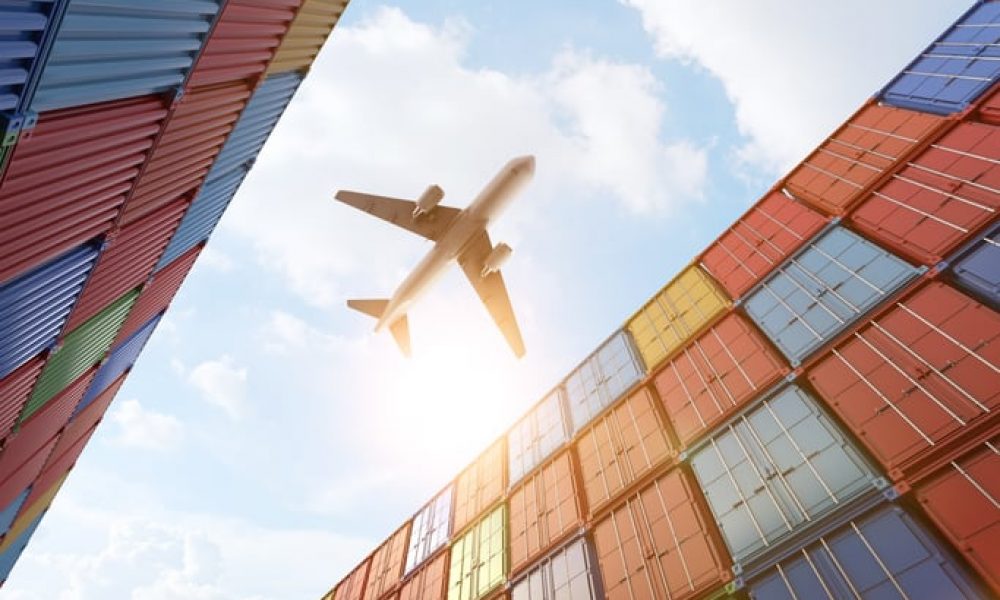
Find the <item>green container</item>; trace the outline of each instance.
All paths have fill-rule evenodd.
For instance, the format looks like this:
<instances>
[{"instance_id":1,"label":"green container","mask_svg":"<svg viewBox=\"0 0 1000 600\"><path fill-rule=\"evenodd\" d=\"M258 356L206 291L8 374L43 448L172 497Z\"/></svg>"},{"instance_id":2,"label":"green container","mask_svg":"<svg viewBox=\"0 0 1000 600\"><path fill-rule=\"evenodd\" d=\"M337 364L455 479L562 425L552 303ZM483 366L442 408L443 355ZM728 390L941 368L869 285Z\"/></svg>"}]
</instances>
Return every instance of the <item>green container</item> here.
<instances>
[{"instance_id":1,"label":"green container","mask_svg":"<svg viewBox=\"0 0 1000 600\"><path fill-rule=\"evenodd\" d=\"M62 346L50 356L19 419L20 424L40 409L61 391L104 357L118 333L139 294L139 287L122 296L100 312L65 336Z\"/></svg>"}]
</instances>

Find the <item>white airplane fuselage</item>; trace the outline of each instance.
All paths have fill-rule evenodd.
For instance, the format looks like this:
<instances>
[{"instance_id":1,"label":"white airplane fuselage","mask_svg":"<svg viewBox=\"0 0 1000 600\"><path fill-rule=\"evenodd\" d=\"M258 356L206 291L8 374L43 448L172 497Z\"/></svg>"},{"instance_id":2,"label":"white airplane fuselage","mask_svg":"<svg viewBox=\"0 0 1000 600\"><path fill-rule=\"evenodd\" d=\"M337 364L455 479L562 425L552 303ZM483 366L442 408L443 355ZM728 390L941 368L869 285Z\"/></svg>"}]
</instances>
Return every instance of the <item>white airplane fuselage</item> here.
<instances>
[{"instance_id":1,"label":"white airplane fuselage","mask_svg":"<svg viewBox=\"0 0 1000 600\"><path fill-rule=\"evenodd\" d=\"M470 205L455 217L448 230L436 243L394 292L376 325L375 332L380 331L406 314L409 308L431 285L443 272L450 262L458 257L469 242L481 233L502 211L532 177L534 173L535 161L531 155L513 159L507 163L476 197ZM430 218L433 214L433 210L419 218Z\"/></svg>"}]
</instances>

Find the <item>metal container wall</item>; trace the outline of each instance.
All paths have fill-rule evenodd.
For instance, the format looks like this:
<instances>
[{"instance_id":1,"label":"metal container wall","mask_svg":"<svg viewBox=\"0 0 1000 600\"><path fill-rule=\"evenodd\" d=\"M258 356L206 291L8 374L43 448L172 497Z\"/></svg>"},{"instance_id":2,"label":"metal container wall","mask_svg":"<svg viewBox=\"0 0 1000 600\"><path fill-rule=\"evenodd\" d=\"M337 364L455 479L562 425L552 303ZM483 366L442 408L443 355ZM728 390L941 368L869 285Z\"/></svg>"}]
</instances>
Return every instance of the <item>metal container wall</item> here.
<instances>
[{"instance_id":1,"label":"metal container wall","mask_svg":"<svg viewBox=\"0 0 1000 600\"><path fill-rule=\"evenodd\" d=\"M0 285L0 346L0 378L6 377L26 362L46 349L55 342L67 319L97 259L98 249L96 245L91 244L78 247L35 269Z\"/></svg>"},{"instance_id":2,"label":"metal container wall","mask_svg":"<svg viewBox=\"0 0 1000 600\"><path fill-rule=\"evenodd\" d=\"M6 437L17 422L19 416L45 364L45 357L40 356L27 362L21 367L0 381L0 438Z\"/></svg>"},{"instance_id":3,"label":"metal container wall","mask_svg":"<svg viewBox=\"0 0 1000 600\"><path fill-rule=\"evenodd\" d=\"M762 600L788 600L811 598L906 598L914 600L971 599L983 598L968 581L960 565L946 555L936 542L902 509L890 505L848 523L788 557L751 580L748 585L750 598Z\"/></svg>"},{"instance_id":4,"label":"metal container wall","mask_svg":"<svg viewBox=\"0 0 1000 600\"><path fill-rule=\"evenodd\" d=\"M664 360L668 358L686 342L711 323L713 319L729 307L729 300L708 275L696 265L692 265L675 277L628 321L626 328L631 334L647 368L653 370Z\"/></svg>"},{"instance_id":5,"label":"metal container wall","mask_svg":"<svg viewBox=\"0 0 1000 600\"><path fill-rule=\"evenodd\" d=\"M25 489L24 491L0 511L0 535L5 535L10 529L23 504L29 495L30 489Z\"/></svg>"},{"instance_id":6,"label":"metal container wall","mask_svg":"<svg viewBox=\"0 0 1000 600\"><path fill-rule=\"evenodd\" d=\"M216 226L245 177L245 172L240 170L231 173L223 179L207 183L194 200L160 259L155 269L156 272L192 248L206 241Z\"/></svg>"},{"instance_id":7,"label":"metal container wall","mask_svg":"<svg viewBox=\"0 0 1000 600\"><path fill-rule=\"evenodd\" d=\"M506 506L500 505L472 527L467 533L456 539L451 548L451 561L449 571L449 581L448 600L479 600L498 588L506 581L507 571L507 523Z\"/></svg>"},{"instance_id":8,"label":"metal container wall","mask_svg":"<svg viewBox=\"0 0 1000 600\"><path fill-rule=\"evenodd\" d=\"M511 600L598 600L602 599L599 572L593 552L585 538L578 538L547 557L512 586Z\"/></svg>"},{"instance_id":9,"label":"metal container wall","mask_svg":"<svg viewBox=\"0 0 1000 600\"><path fill-rule=\"evenodd\" d=\"M748 296L744 305L746 312L796 366L850 324L921 272L858 235L836 226L808 245L761 284L759 288Z\"/></svg>"},{"instance_id":10,"label":"metal container wall","mask_svg":"<svg viewBox=\"0 0 1000 600\"><path fill-rule=\"evenodd\" d=\"M56 444L57 439L51 439L26 461L12 472L4 474L4 478L0 479L0 506L6 506L21 494L25 488L32 484L43 468L49 455ZM30 503L32 499L30 494L26 503Z\"/></svg>"},{"instance_id":11,"label":"metal container wall","mask_svg":"<svg viewBox=\"0 0 1000 600\"><path fill-rule=\"evenodd\" d=\"M126 377L124 374L113 382L103 391L84 405L80 405L73 415L64 435L68 441L75 438L99 423L113 400L117 392L123 384Z\"/></svg>"},{"instance_id":12,"label":"metal container wall","mask_svg":"<svg viewBox=\"0 0 1000 600\"><path fill-rule=\"evenodd\" d=\"M398 600L445 600L447 593L447 571L450 559L449 553L445 551L438 554L437 557L427 563L410 576L401 587Z\"/></svg>"},{"instance_id":13,"label":"metal container wall","mask_svg":"<svg viewBox=\"0 0 1000 600\"><path fill-rule=\"evenodd\" d=\"M305 0L296 15L267 69L268 75L275 73L307 69L315 59L327 38L343 13L349 0Z\"/></svg>"},{"instance_id":14,"label":"metal container wall","mask_svg":"<svg viewBox=\"0 0 1000 600\"><path fill-rule=\"evenodd\" d=\"M600 521L594 525L593 535L606 598L613 600L631 598L684 600L697 597L728 582L732 577L727 556L710 517L704 511L696 488L682 469L672 469L613 509Z\"/></svg>"},{"instance_id":15,"label":"metal container wall","mask_svg":"<svg viewBox=\"0 0 1000 600\"><path fill-rule=\"evenodd\" d=\"M104 362L100 367L94 379L74 412L80 412L134 364L159 322L162 315L157 315L121 344L113 348Z\"/></svg>"},{"instance_id":16,"label":"metal container wall","mask_svg":"<svg viewBox=\"0 0 1000 600\"><path fill-rule=\"evenodd\" d=\"M471 465L462 472L455 481L454 490L454 517L452 531L461 532L469 524L500 499L507 488L505 476L506 450L503 437L488 449Z\"/></svg>"},{"instance_id":17,"label":"metal container wall","mask_svg":"<svg viewBox=\"0 0 1000 600\"><path fill-rule=\"evenodd\" d=\"M860 204L850 218L855 229L904 256L926 265L935 265L980 229L996 219L1000 206L1000 128L986 124L967 122L957 125L895 173Z\"/></svg>"},{"instance_id":18,"label":"metal container wall","mask_svg":"<svg viewBox=\"0 0 1000 600\"><path fill-rule=\"evenodd\" d=\"M687 346L654 377L653 382L679 440L686 446L731 415L749 400L761 394L789 372L789 367L753 326L737 313L731 313Z\"/></svg>"},{"instance_id":19,"label":"metal container wall","mask_svg":"<svg viewBox=\"0 0 1000 600\"><path fill-rule=\"evenodd\" d=\"M710 246L701 257L701 265L728 293L731 298L739 298L773 270L820 230L827 223L827 219L779 191L772 191L745 213Z\"/></svg>"},{"instance_id":20,"label":"metal container wall","mask_svg":"<svg viewBox=\"0 0 1000 600\"><path fill-rule=\"evenodd\" d=\"M889 472L891 479L915 484L921 474L940 460L952 460L945 454L953 442L978 438L975 432L989 427L1000 401L1000 315L941 282L929 282L860 327L808 371L808 378L822 397Z\"/></svg>"},{"instance_id":21,"label":"metal container wall","mask_svg":"<svg viewBox=\"0 0 1000 600\"><path fill-rule=\"evenodd\" d=\"M69 0L30 107L37 112L172 91L183 84L220 8L219 0L202 0L186 2L164 2L160 0Z\"/></svg>"},{"instance_id":22,"label":"metal container wall","mask_svg":"<svg viewBox=\"0 0 1000 600\"><path fill-rule=\"evenodd\" d=\"M407 542L410 534L410 523L408 522L399 529L374 552L371 558L368 577L364 593L364 600L378 600L396 587L402 575Z\"/></svg>"},{"instance_id":23,"label":"metal container wall","mask_svg":"<svg viewBox=\"0 0 1000 600\"><path fill-rule=\"evenodd\" d=\"M625 331L618 331L571 373L564 382L565 394L574 432L578 431L631 388L645 374Z\"/></svg>"},{"instance_id":24,"label":"metal container wall","mask_svg":"<svg viewBox=\"0 0 1000 600\"><path fill-rule=\"evenodd\" d=\"M12 539L0 552L0 583L6 580L15 564L26 547L41 521L43 515L39 515L39 517L34 521L17 537Z\"/></svg>"},{"instance_id":25,"label":"metal container wall","mask_svg":"<svg viewBox=\"0 0 1000 600\"><path fill-rule=\"evenodd\" d=\"M49 508L56 495L59 491L66 478L65 474L47 487L38 486L38 493L31 495L35 497L32 502L25 502L22 506L17 518L10 531L11 535L15 536L22 531L26 525L31 523ZM2 540L5 542L10 538ZM36 492L33 487L32 492Z\"/></svg>"},{"instance_id":26,"label":"metal container wall","mask_svg":"<svg viewBox=\"0 0 1000 600\"><path fill-rule=\"evenodd\" d=\"M595 514L599 509L625 492L629 487L658 466L676 455L654 405L655 401L647 388L642 387L581 432L575 444L580 463L583 485L590 513Z\"/></svg>"},{"instance_id":27,"label":"metal container wall","mask_svg":"<svg viewBox=\"0 0 1000 600\"><path fill-rule=\"evenodd\" d=\"M997 223L992 229L978 239L972 246L949 259L957 281L960 285L1000 311L1000 223Z\"/></svg>"},{"instance_id":28,"label":"metal container wall","mask_svg":"<svg viewBox=\"0 0 1000 600\"><path fill-rule=\"evenodd\" d=\"M523 476L532 471L544 460L568 441L567 423L563 412L561 398L561 388L557 388L542 400L511 428L507 435L507 441L509 460L508 472L511 485L517 483Z\"/></svg>"},{"instance_id":29,"label":"metal container wall","mask_svg":"<svg viewBox=\"0 0 1000 600\"><path fill-rule=\"evenodd\" d=\"M115 346L129 337L156 315L165 311L176 294L200 254L203 246L197 246L186 253L157 273L144 287L115 341Z\"/></svg>"},{"instance_id":30,"label":"metal container wall","mask_svg":"<svg viewBox=\"0 0 1000 600\"><path fill-rule=\"evenodd\" d=\"M830 419L821 412L810 397L797 386L789 385L722 428L691 455L691 464L735 562L745 564L760 560L765 553L774 552L783 540L802 536L831 512L848 506L851 500L867 495L878 495L876 488L884 486L870 466Z\"/></svg>"},{"instance_id":31,"label":"metal container wall","mask_svg":"<svg viewBox=\"0 0 1000 600\"><path fill-rule=\"evenodd\" d=\"M88 369L99 362L110 347L138 294L137 289L129 292L65 337L60 348L51 355L35 386L20 418L22 422L39 409L69 383L81 375Z\"/></svg>"},{"instance_id":32,"label":"metal container wall","mask_svg":"<svg viewBox=\"0 0 1000 600\"><path fill-rule=\"evenodd\" d=\"M995 82L1000 74L1000 4L992 0L978 3L914 60L881 91L879 99L888 104L939 114L949 114L961 111L971 104Z\"/></svg>"},{"instance_id":33,"label":"metal container wall","mask_svg":"<svg viewBox=\"0 0 1000 600\"><path fill-rule=\"evenodd\" d=\"M41 115L31 136L20 140L14 150L0 185L0 219L4 224L0 231L0 281L6 280L109 231L152 145L167 111L162 100L153 96L92 106L62 110Z\"/></svg>"},{"instance_id":34,"label":"metal container wall","mask_svg":"<svg viewBox=\"0 0 1000 600\"><path fill-rule=\"evenodd\" d=\"M0 60L0 68L6 75L0 89L0 111L7 113L20 113L28 106L37 77L48 46L58 26L65 0L7 0L0 15L0 44L7 48ZM20 123L8 123L7 133L15 133ZM4 145L13 142L8 138L4 138Z\"/></svg>"},{"instance_id":35,"label":"metal container wall","mask_svg":"<svg viewBox=\"0 0 1000 600\"><path fill-rule=\"evenodd\" d=\"M453 490L453 486L449 485L417 513L412 520L410 540L409 540L405 572L409 573L446 544L450 536L450 522Z\"/></svg>"},{"instance_id":36,"label":"metal container wall","mask_svg":"<svg viewBox=\"0 0 1000 600\"><path fill-rule=\"evenodd\" d=\"M893 171L916 150L930 142L931 138L948 122L944 119L923 113L869 103L862 108L791 172L784 183L791 193L830 215L842 215L851 207L886 174Z\"/></svg>"},{"instance_id":37,"label":"metal container wall","mask_svg":"<svg viewBox=\"0 0 1000 600\"><path fill-rule=\"evenodd\" d=\"M990 123L994 125L1000 125L1000 90L992 92L988 97L983 99L982 103L978 107L975 117L982 122Z\"/></svg>"},{"instance_id":38,"label":"metal container wall","mask_svg":"<svg viewBox=\"0 0 1000 600\"><path fill-rule=\"evenodd\" d=\"M333 596L335 600L363 600L364 586L370 564L370 560L366 559L362 564L358 566L340 583L336 587Z\"/></svg>"},{"instance_id":39,"label":"metal container wall","mask_svg":"<svg viewBox=\"0 0 1000 600\"><path fill-rule=\"evenodd\" d=\"M556 543L581 527L584 521L570 453L566 451L557 456L527 478L509 494L510 550L511 571L517 571L547 551Z\"/></svg>"}]
</instances>

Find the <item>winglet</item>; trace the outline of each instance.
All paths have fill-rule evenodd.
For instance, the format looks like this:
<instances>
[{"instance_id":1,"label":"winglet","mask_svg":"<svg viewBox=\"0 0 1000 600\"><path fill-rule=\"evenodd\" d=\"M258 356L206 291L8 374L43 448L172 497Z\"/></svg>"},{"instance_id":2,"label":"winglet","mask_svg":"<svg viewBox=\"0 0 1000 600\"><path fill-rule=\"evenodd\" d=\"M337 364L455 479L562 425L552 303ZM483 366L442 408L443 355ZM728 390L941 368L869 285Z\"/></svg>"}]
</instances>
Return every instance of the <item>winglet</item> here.
<instances>
[{"instance_id":1,"label":"winglet","mask_svg":"<svg viewBox=\"0 0 1000 600\"><path fill-rule=\"evenodd\" d=\"M353 299L347 301L347 305L353 309L378 319L382 316L388 303L387 299Z\"/></svg>"},{"instance_id":2,"label":"winglet","mask_svg":"<svg viewBox=\"0 0 1000 600\"><path fill-rule=\"evenodd\" d=\"M389 327L392 334L396 342L403 354L407 357L411 356L410 336L409 332L407 315L403 315L393 322Z\"/></svg>"}]
</instances>

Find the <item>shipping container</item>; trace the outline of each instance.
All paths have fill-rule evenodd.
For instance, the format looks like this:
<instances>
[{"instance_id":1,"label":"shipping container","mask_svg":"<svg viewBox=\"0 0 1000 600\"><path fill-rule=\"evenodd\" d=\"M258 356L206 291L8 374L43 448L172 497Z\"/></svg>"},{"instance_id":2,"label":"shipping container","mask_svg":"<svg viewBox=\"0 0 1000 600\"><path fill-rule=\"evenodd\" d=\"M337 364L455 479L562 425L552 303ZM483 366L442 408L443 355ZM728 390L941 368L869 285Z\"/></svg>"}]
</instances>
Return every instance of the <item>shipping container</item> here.
<instances>
[{"instance_id":1,"label":"shipping container","mask_svg":"<svg viewBox=\"0 0 1000 600\"><path fill-rule=\"evenodd\" d=\"M983 597L970 582L962 567L909 515L896 505L885 506L824 535L809 545L791 552L777 564L769 565L748 582L750 598L762 600L786 600L821 598L903 598L913 600L943 600L978 599Z\"/></svg>"},{"instance_id":2,"label":"shipping container","mask_svg":"<svg viewBox=\"0 0 1000 600\"><path fill-rule=\"evenodd\" d=\"M631 486L662 464L676 456L676 452L671 443L655 406L655 401L647 387L641 387L580 433L575 444L580 463L582 482L590 514L594 515L603 507L627 491Z\"/></svg>"},{"instance_id":3,"label":"shipping container","mask_svg":"<svg viewBox=\"0 0 1000 600\"><path fill-rule=\"evenodd\" d=\"M697 490L687 474L680 469L674 469L661 476L614 508L601 520L594 525L593 534L605 595L608 600L669 598L673 600L696 598L732 580L729 561L714 525L704 509Z\"/></svg>"},{"instance_id":4,"label":"shipping container","mask_svg":"<svg viewBox=\"0 0 1000 600\"><path fill-rule=\"evenodd\" d=\"M48 458L56 443L57 439L50 439L45 445L20 466L11 472L5 473L0 478L0 506L6 506L21 494L27 487L31 485L42 470ZM42 494L33 487L32 494ZM32 502L31 494L25 504Z\"/></svg>"},{"instance_id":5,"label":"shipping container","mask_svg":"<svg viewBox=\"0 0 1000 600\"><path fill-rule=\"evenodd\" d=\"M449 571L449 581L448 600L478 600L497 590L506 580L508 567L507 548L507 517L505 505L500 505L474 525L463 535L457 538L451 548L451 561Z\"/></svg>"},{"instance_id":6,"label":"shipping container","mask_svg":"<svg viewBox=\"0 0 1000 600\"><path fill-rule=\"evenodd\" d=\"M267 69L268 74L290 71L301 71L309 68L344 11L350 0L305 0L296 15Z\"/></svg>"},{"instance_id":7,"label":"shipping container","mask_svg":"<svg viewBox=\"0 0 1000 600\"><path fill-rule=\"evenodd\" d=\"M565 396L574 431L578 431L624 394L643 377L644 371L626 332L618 331L571 373L564 382Z\"/></svg>"},{"instance_id":8,"label":"shipping container","mask_svg":"<svg viewBox=\"0 0 1000 600\"><path fill-rule=\"evenodd\" d=\"M851 215L850 220L854 228L897 253L919 263L933 266L995 219L1000 209L1000 128L985 124L968 122L959 124L914 158L866 197Z\"/></svg>"},{"instance_id":9,"label":"shipping container","mask_svg":"<svg viewBox=\"0 0 1000 600\"><path fill-rule=\"evenodd\" d=\"M336 587L334 591L334 600L363 600L364 586L367 576L371 560L367 559L359 565L340 583Z\"/></svg>"},{"instance_id":10,"label":"shipping container","mask_svg":"<svg viewBox=\"0 0 1000 600\"><path fill-rule=\"evenodd\" d=\"M81 402L63 433L63 439L59 440L63 447L56 450L60 451L65 448L66 444L78 438L100 422L128 375L123 374L93 399L84 398L85 404Z\"/></svg>"},{"instance_id":11,"label":"shipping container","mask_svg":"<svg viewBox=\"0 0 1000 600\"><path fill-rule=\"evenodd\" d=\"M72 434L76 431L69 428L60 436L40 474L26 505L36 502L35 496L42 493L46 486L41 484L47 484L51 481L56 481L68 473L76 463L83 450L96 430L97 425L85 431L79 436L74 438Z\"/></svg>"},{"instance_id":12,"label":"shipping container","mask_svg":"<svg viewBox=\"0 0 1000 600\"><path fill-rule=\"evenodd\" d=\"M167 112L166 104L157 97L142 98L63 110L42 114L31 136L20 140L14 150L0 185L0 219L5 224L0 230L0 283L10 278L108 232L112 227L121 206L152 146Z\"/></svg>"},{"instance_id":13,"label":"shipping container","mask_svg":"<svg viewBox=\"0 0 1000 600\"><path fill-rule=\"evenodd\" d=\"M0 536L5 535L10 529L21 508L28 496L30 491L30 487L26 489L0 511Z\"/></svg>"},{"instance_id":14,"label":"shipping container","mask_svg":"<svg viewBox=\"0 0 1000 600\"><path fill-rule=\"evenodd\" d=\"M510 485L514 485L523 477L532 471L544 460L565 444L568 440L568 426L563 408L562 388L556 388L534 407L509 430L507 437Z\"/></svg>"},{"instance_id":15,"label":"shipping container","mask_svg":"<svg viewBox=\"0 0 1000 600\"><path fill-rule=\"evenodd\" d=\"M696 335L730 306L729 300L704 271L696 265L691 265L672 280L650 300L628 322L625 327L631 334L647 368L651 371L670 356L692 337Z\"/></svg>"},{"instance_id":16,"label":"shipping container","mask_svg":"<svg viewBox=\"0 0 1000 600\"><path fill-rule=\"evenodd\" d=\"M994 308L1000 310L1000 222L997 222L989 231L975 239L973 243L949 258L956 281L967 290Z\"/></svg>"},{"instance_id":17,"label":"shipping container","mask_svg":"<svg viewBox=\"0 0 1000 600\"><path fill-rule=\"evenodd\" d=\"M823 399L881 463L894 481L915 484L927 471L952 458L947 454L952 444L983 438L980 432L994 426L996 410L1000 403L1000 315L942 282L931 281L898 300L832 348L808 373L808 379Z\"/></svg>"},{"instance_id":18,"label":"shipping container","mask_svg":"<svg viewBox=\"0 0 1000 600\"><path fill-rule=\"evenodd\" d=\"M38 410L70 382L74 380L102 359L116 336L138 294L138 289L127 293L82 325L65 336L59 348L51 354L20 417L21 423Z\"/></svg>"},{"instance_id":19,"label":"shipping container","mask_svg":"<svg viewBox=\"0 0 1000 600\"><path fill-rule=\"evenodd\" d=\"M512 490L509 496L510 555L511 572L516 572L549 550L556 544L581 528L583 524L583 513L570 451L565 451L547 463Z\"/></svg>"},{"instance_id":20,"label":"shipping container","mask_svg":"<svg viewBox=\"0 0 1000 600\"><path fill-rule=\"evenodd\" d=\"M744 214L717 239L701 256L701 265L728 293L731 298L739 298L824 227L828 220L780 191L771 191Z\"/></svg>"},{"instance_id":21,"label":"shipping container","mask_svg":"<svg viewBox=\"0 0 1000 600\"><path fill-rule=\"evenodd\" d=\"M186 252L179 258L154 275L147 281L120 331L114 343L115 347L130 337L147 323L155 316L164 312L174 298L198 257L203 246L198 246Z\"/></svg>"},{"instance_id":22,"label":"shipping container","mask_svg":"<svg viewBox=\"0 0 1000 600\"><path fill-rule=\"evenodd\" d=\"M503 437L491 446L471 465L460 474L454 483L454 513L452 531L459 532L499 500L507 488L505 475L506 451Z\"/></svg>"},{"instance_id":23,"label":"shipping container","mask_svg":"<svg viewBox=\"0 0 1000 600\"><path fill-rule=\"evenodd\" d=\"M17 516L16 521L13 525L10 532L12 536L16 536L19 531L23 529L23 525L34 521L38 516L47 511L68 475L64 475L49 485L43 486L37 486L37 495L33 494L34 498L29 497L30 502L25 502ZM34 486L31 491L35 492Z\"/></svg>"},{"instance_id":24,"label":"shipping container","mask_svg":"<svg viewBox=\"0 0 1000 600\"><path fill-rule=\"evenodd\" d=\"M422 508L414 517L412 521L411 532L406 559L406 573L410 572L430 557L448 542L450 535L450 528L453 490L453 486L449 485Z\"/></svg>"},{"instance_id":25,"label":"shipping container","mask_svg":"<svg viewBox=\"0 0 1000 600\"><path fill-rule=\"evenodd\" d=\"M43 515L39 515L39 517L28 526L18 537L14 538L0 550L0 583L6 580L17 561L32 537L41 521Z\"/></svg>"},{"instance_id":26,"label":"shipping container","mask_svg":"<svg viewBox=\"0 0 1000 600\"><path fill-rule=\"evenodd\" d=\"M994 85L994 91L982 100L974 117L983 122L990 123L994 125L1000 125L1000 85Z\"/></svg>"},{"instance_id":27,"label":"shipping container","mask_svg":"<svg viewBox=\"0 0 1000 600\"><path fill-rule=\"evenodd\" d=\"M446 600L447 592L447 571L450 560L450 554L445 550L416 571L403 583L397 600Z\"/></svg>"},{"instance_id":28,"label":"shipping container","mask_svg":"<svg viewBox=\"0 0 1000 600\"><path fill-rule=\"evenodd\" d=\"M734 312L728 315L687 346L654 377L653 382L680 442L686 446L731 415L753 397L758 396L788 373L790 369L783 359L743 317Z\"/></svg>"},{"instance_id":29,"label":"shipping container","mask_svg":"<svg viewBox=\"0 0 1000 600\"><path fill-rule=\"evenodd\" d=\"M536 565L525 575L512 585L511 600L600 600L604 597L595 556L587 539L580 537L554 552Z\"/></svg>"},{"instance_id":30,"label":"shipping container","mask_svg":"<svg viewBox=\"0 0 1000 600\"><path fill-rule=\"evenodd\" d=\"M46 356L40 356L28 361L21 367L6 377L0 380L0 438L6 437L14 427L33 388L45 364Z\"/></svg>"},{"instance_id":31,"label":"shipping container","mask_svg":"<svg viewBox=\"0 0 1000 600\"><path fill-rule=\"evenodd\" d=\"M875 306L889 298L895 291L922 272L854 233L836 226L812 242L781 267L748 296L743 306L750 317L796 366L841 331Z\"/></svg>"},{"instance_id":32,"label":"shipping container","mask_svg":"<svg viewBox=\"0 0 1000 600\"><path fill-rule=\"evenodd\" d=\"M40 77L31 105L36 112L174 91L182 86L220 8L220 0L165 2L159 0L67 0L68 4Z\"/></svg>"},{"instance_id":33,"label":"shipping container","mask_svg":"<svg viewBox=\"0 0 1000 600\"><path fill-rule=\"evenodd\" d=\"M108 356L100 367L92 383L87 390L75 412L79 412L85 408L127 371L131 368L160 321L161 315L157 315L125 341L113 348Z\"/></svg>"},{"instance_id":34,"label":"shipping container","mask_svg":"<svg viewBox=\"0 0 1000 600\"><path fill-rule=\"evenodd\" d=\"M945 119L932 115L871 103L864 106L791 172L783 184L792 194L831 215L843 215L869 190L887 174L893 172L916 151L930 143L937 132L948 123Z\"/></svg>"},{"instance_id":35,"label":"shipping container","mask_svg":"<svg viewBox=\"0 0 1000 600\"><path fill-rule=\"evenodd\" d=\"M789 544L794 544L831 513L873 498L881 499L881 490L886 485L851 442L819 408L805 390L789 384L739 415L691 452L690 462L734 561L742 567L765 559Z\"/></svg>"},{"instance_id":36,"label":"shipping container","mask_svg":"<svg viewBox=\"0 0 1000 600\"><path fill-rule=\"evenodd\" d=\"M0 112L6 113L7 134L16 134L23 122L21 117L28 106L42 66L66 5L66 0L6 0L0 15L0 27L2 31L0 41L6 49L0 63L0 68L5 74L4 81L0 88ZM3 141L4 147L15 140L5 137Z\"/></svg>"},{"instance_id":37,"label":"shipping container","mask_svg":"<svg viewBox=\"0 0 1000 600\"><path fill-rule=\"evenodd\" d=\"M0 285L0 343L0 378L6 377L27 361L46 350L55 342L80 294L98 256L98 247L92 243L74 249L36 268Z\"/></svg>"},{"instance_id":38,"label":"shipping container","mask_svg":"<svg viewBox=\"0 0 1000 600\"><path fill-rule=\"evenodd\" d=\"M364 592L364 600L378 600L396 588L403 573L406 548L410 533L410 522L400 528L374 552L371 558L368 577Z\"/></svg>"},{"instance_id":39,"label":"shipping container","mask_svg":"<svg viewBox=\"0 0 1000 600\"><path fill-rule=\"evenodd\" d=\"M976 4L896 76L879 94L879 99L888 104L939 114L949 114L962 111L993 85L1000 74L1000 3L994 1L976 2Z\"/></svg>"}]
</instances>

